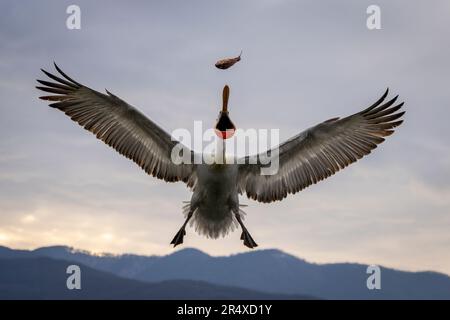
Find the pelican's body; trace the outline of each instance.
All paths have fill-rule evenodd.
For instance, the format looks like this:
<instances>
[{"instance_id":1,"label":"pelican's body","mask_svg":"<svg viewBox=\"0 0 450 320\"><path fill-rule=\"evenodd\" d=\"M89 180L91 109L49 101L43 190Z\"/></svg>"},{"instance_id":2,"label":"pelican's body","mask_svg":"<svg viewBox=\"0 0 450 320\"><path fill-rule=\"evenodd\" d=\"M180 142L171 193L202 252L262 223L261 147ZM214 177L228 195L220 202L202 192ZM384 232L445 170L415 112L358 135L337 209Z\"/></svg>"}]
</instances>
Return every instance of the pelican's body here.
<instances>
[{"instance_id":1,"label":"pelican's body","mask_svg":"<svg viewBox=\"0 0 450 320\"><path fill-rule=\"evenodd\" d=\"M198 181L193 190L193 195L190 204L190 208L195 210L193 221L198 231L203 234L212 238L216 238L227 233L236 223L235 214L239 214L239 204L237 184L237 180L238 170L237 165L227 164L211 164L213 165L202 164L197 167L197 175Z\"/></svg>"},{"instance_id":2,"label":"pelican's body","mask_svg":"<svg viewBox=\"0 0 450 320\"><path fill-rule=\"evenodd\" d=\"M405 112L397 112L404 103L395 105L397 97L385 102L388 91L375 103L362 111L347 117L330 119L306 130L281 144L278 148L270 150L269 153L278 155L279 170L270 176L261 174L265 164L261 161L262 154L233 160L239 161L223 161L225 156L225 140L233 135L236 128L231 120L227 109L229 89L226 85L223 92L223 105L215 129L219 139L213 165L172 161L172 152L179 144L171 139L170 135L136 109L108 91L104 94L93 90L71 79L55 65L62 78L42 70L53 82L37 80L43 85L36 88L53 94L39 98L54 102L49 105L60 110L108 145L140 166L148 174L168 182L182 181L193 190L192 199L184 206L185 222L170 243L175 246L181 244L186 233L185 229L189 221L193 224L198 232L212 238L222 237L235 227L240 226L242 230L241 239L247 247L253 248L257 245L242 222L244 213L240 208L238 194L245 194L248 198L265 203L280 200L328 177L368 154L374 149L403 122L399 119ZM190 157L194 156L193 152L188 150ZM248 161L255 158L256 162Z\"/></svg>"}]
</instances>

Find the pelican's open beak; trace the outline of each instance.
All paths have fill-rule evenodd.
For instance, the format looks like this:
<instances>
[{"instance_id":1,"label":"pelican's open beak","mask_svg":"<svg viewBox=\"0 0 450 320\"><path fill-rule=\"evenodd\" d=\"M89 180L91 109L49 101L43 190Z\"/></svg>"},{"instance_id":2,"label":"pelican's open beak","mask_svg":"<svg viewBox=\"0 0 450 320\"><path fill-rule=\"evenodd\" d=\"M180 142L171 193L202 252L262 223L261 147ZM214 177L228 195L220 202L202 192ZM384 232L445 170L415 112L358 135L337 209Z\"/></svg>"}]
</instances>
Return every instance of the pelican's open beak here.
<instances>
[{"instance_id":1,"label":"pelican's open beak","mask_svg":"<svg viewBox=\"0 0 450 320\"><path fill-rule=\"evenodd\" d=\"M223 90L223 103L222 110L219 115L219 117L215 127L215 131L217 136L223 139L227 139L232 137L237 129L229 117L228 106L229 92L229 88L226 84Z\"/></svg>"}]
</instances>

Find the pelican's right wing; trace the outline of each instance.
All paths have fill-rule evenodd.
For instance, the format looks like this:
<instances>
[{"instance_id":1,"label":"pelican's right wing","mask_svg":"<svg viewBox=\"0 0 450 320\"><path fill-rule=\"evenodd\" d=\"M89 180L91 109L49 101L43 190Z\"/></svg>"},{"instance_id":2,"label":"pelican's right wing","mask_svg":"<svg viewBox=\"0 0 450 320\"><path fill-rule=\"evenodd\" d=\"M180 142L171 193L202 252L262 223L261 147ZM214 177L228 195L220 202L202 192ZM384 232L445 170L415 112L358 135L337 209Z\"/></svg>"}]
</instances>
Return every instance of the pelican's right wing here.
<instances>
[{"instance_id":1,"label":"pelican's right wing","mask_svg":"<svg viewBox=\"0 0 450 320\"><path fill-rule=\"evenodd\" d=\"M53 95L39 97L44 100L55 101L50 106L61 110L73 120L95 135L99 139L126 157L133 160L137 164L148 174L168 182L183 181L191 187L195 184L195 164L176 164L171 161L171 151L178 142L171 139L170 135L132 106L109 92L103 94L84 86L70 78L55 64L57 70L63 78L58 77L46 71L41 69L47 76L56 82L36 80L44 86L37 86L40 90L54 94Z\"/></svg>"}]
</instances>

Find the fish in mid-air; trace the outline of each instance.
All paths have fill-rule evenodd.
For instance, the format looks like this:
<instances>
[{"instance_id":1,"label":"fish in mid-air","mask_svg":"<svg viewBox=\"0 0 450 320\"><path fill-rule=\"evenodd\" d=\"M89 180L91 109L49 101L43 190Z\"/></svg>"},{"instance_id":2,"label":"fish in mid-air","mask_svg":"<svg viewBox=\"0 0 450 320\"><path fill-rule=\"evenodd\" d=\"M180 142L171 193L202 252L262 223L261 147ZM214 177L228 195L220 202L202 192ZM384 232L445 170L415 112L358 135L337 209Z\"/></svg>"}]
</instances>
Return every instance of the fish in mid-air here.
<instances>
[{"instance_id":1,"label":"fish in mid-air","mask_svg":"<svg viewBox=\"0 0 450 320\"><path fill-rule=\"evenodd\" d=\"M222 59L216 62L215 66L219 69L227 69L234 65L236 63L241 60L242 50L239 55L239 56L232 58L228 58Z\"/></svg>"}]
</instances>

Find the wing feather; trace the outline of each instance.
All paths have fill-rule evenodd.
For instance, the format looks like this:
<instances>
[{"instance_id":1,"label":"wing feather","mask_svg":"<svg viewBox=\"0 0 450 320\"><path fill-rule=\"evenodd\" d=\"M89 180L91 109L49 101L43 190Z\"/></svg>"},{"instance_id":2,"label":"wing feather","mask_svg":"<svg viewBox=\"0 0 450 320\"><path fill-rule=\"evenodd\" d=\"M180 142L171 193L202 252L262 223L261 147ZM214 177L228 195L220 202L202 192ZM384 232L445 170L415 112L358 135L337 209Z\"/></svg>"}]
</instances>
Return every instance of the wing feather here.
<instances>
[{"instance_id":1,"label":"wing feather","mask_svg":"<svg viewBox=\"0 0 450 320\"><path fill-rule=\"evenodd\" d=\"M279 171L273 175L261 175L261 169L265 166L259 163L253 165L248 161L250 157L241 158L238 163L244 163L239 166L238 185L240 193L244 193L250 198L262 202L269 202L281 200L289 194L298 192L309 186L327 178L335 173L368 154L384 141L384 137L391 135L396 127L402 124L401 118L405 112L400 111L404 103L395 104L399 96L396 96L387 102L383 102L388 95L389 89L372 105L360 112L345 118L333 118L317 125L301 133L282 144L278 147L279 163ZM274 149L269 152L274 155Z\"/></svg>"},{"instance_id":2,"label":"wing feather","mask_svg":"<svg viewBox=\"0 0 450 320\"><path fill-rule=\"evenodd\" d=\"M187 183L191 187L196 183L195 164L174 164L171 159L171 151L178 142L171 139L170 135L132 106L108 91L104 94L91 89L75 81L66 74L55 64L56 69L60 76L56 76L42 69L42 72L55 82L43 80L36 80L43 86L36 86L39 90L53 94L39 97L44 100L51 101L51 107L61 110L73 120L92 133L98 138L124 156L132 160L150 175L169 182L182 181Z\"/></svg>"}]
</instances>

